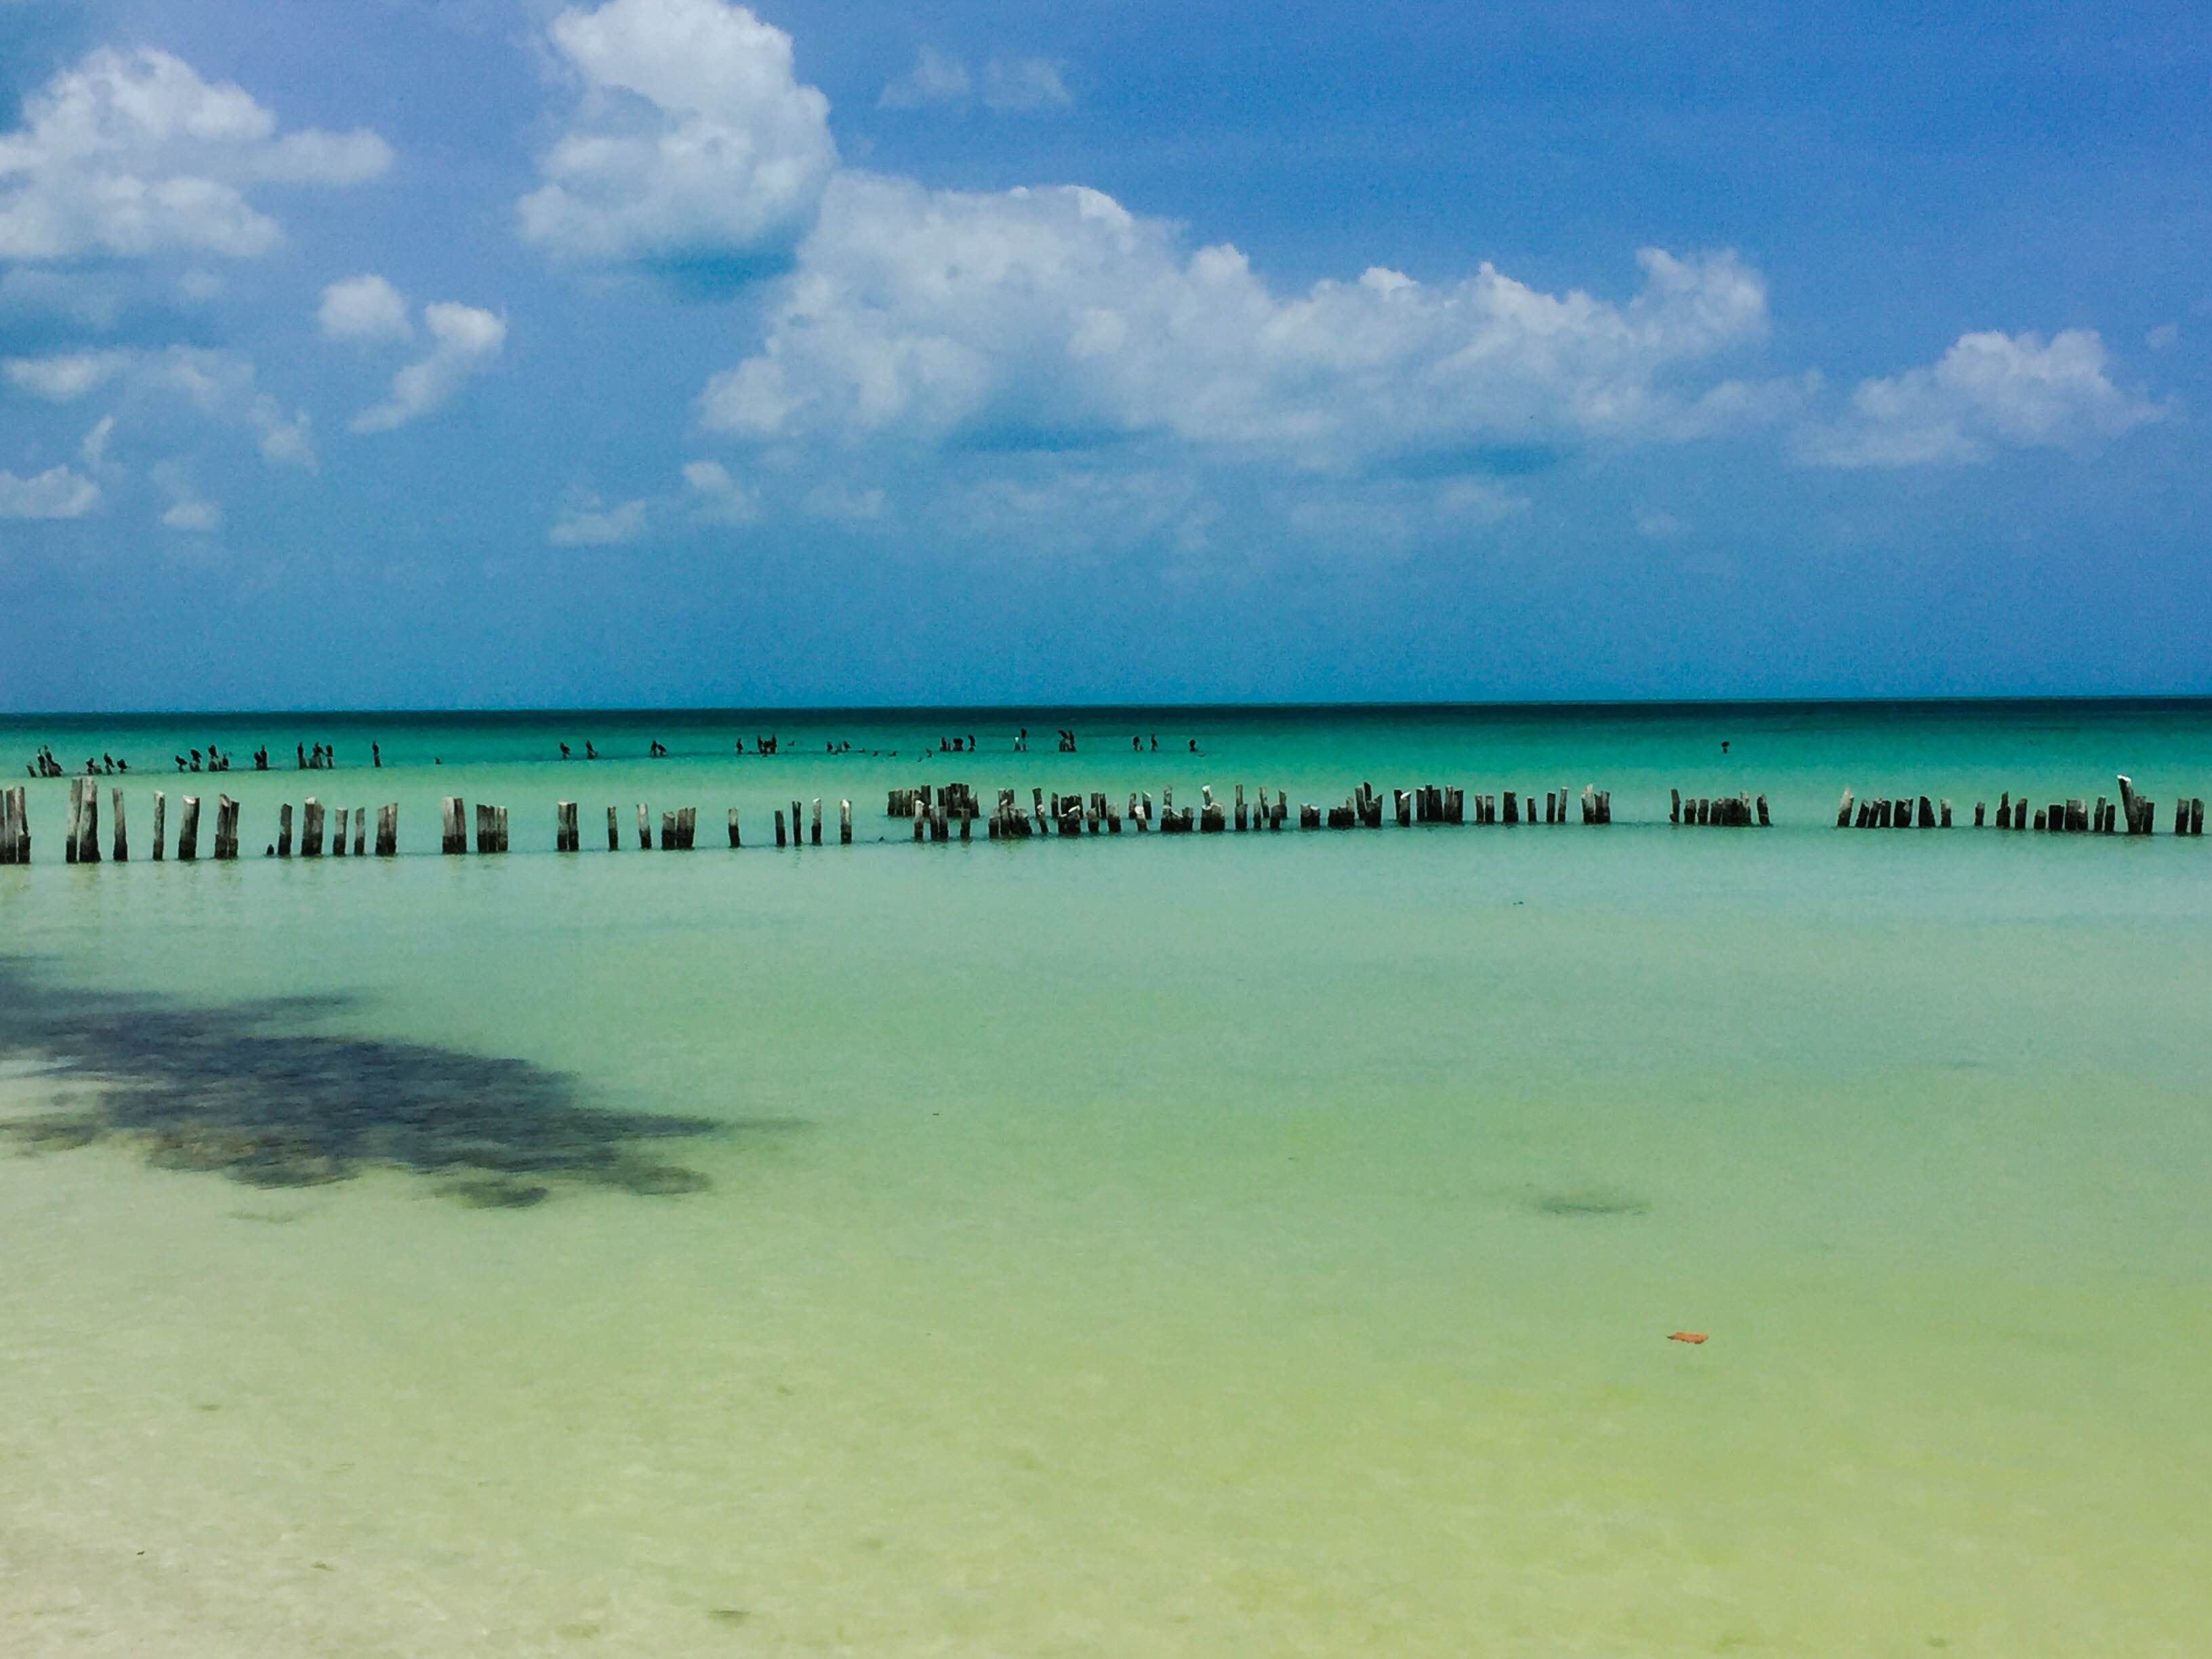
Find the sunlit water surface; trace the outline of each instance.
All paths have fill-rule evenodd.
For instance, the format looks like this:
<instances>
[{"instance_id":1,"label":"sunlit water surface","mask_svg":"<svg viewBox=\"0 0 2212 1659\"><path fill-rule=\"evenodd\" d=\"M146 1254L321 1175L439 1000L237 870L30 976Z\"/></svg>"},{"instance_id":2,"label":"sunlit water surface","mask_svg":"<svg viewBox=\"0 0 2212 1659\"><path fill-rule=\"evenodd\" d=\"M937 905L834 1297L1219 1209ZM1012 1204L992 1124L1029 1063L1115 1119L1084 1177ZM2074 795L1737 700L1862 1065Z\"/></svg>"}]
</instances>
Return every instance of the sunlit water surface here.
<instances>
[{"instance_id":1,"label":"sunlit water surface","mask_svg":"<svg viewBox=\"0 0 2212 1659\"><path fill-rule=\"evenodd\" d=\"M1351 1654L2186 1655L2212 1624L2202 1497L2212 1481L2212 849L2162 833L2175 793L2212 793L2212 709L2033 706L1930 708L95 720L0 724L0 757L126 756L132 861L64 864L64 784L29 781L38 862L0 872L0 1647L13 1654ZM954 781L1059 791L1267 787L1326 803L1358 783L1613 790L1613 825L915 846L882 813L888 786ZM2093 798L2122 769L2162 803L2156 839L1836 832L1838 792ZM266 860L278 801L402 805L401 859ZM251 855L233 866L148 860L152 788L234 793ZM334 773L152 776L177 749L337 746ZM1669 786L1770 793L1772 830L1670 830ZM441 793L509 805L511 856L436 856ZM774 851L771 807L853 799L858 845ZM636 803L702 809L696 852L636 852ZM586 853L550 853L558 797L582 804ZM918 744L975 731L984 752L915 760ZM734 738L772 730L787 753L736 759Z\"/></svg>"}]
</instances>

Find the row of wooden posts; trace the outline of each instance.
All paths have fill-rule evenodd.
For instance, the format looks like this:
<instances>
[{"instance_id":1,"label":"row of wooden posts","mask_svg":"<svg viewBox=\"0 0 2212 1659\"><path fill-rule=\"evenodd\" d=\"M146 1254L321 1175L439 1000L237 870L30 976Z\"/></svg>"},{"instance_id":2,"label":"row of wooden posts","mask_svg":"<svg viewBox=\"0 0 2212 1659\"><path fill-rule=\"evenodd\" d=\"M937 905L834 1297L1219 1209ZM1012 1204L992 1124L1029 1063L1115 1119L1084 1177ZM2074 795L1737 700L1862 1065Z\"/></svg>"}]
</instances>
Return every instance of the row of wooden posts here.
<instances>
[{"instance_id":1,"label":"row of wooden posts","mask_svg":"<svg viewBox=\"0 0 2212 1659\"><path fill-rule=\"evenodd\" d=\"M2148 836L2156 834L2156 802L2135 792L2130 777L2118 775L2118 801L2100 795L2092 804L2077 798L2034 807L2025 795L2015 800L2008 791L2002 793L1994 822L1998 830ZM1953 828L1953 807L1948 798L1933 803L1929 797L1871 798L1854 802L1853 792L1844 790L1836 821L1838 829ZM2177 798L2172 819L2172 835L2202 836L2205 806L2202 798ZM1973 827L1984 827L1987 803L1977 800L1973 811Z\"/></svg>"},{"instance_id":2,"label":"row of wooden posts","mask_svg":"<svg viewBox=\"0 0 2212 1659\"><path fill-rule=\"evenodd\" d=\"M1125 813L1102 792L1063 796L1033 788L1028 807L1019 805L1015 790L1001 789L986 826L990 839L1018 839L1042 834L1121 834L1125 817L1137 833L1212 833L1282 829L1290 812L1285 793L1259 788L1255 804L1248 805L1245 786L1237 785L1232 806L1216 800L1211 786L1202 787L1200 806L1175 809L1171 787L1164 789L1157 812L1149 791L1128 794ZM914 841L933 840L968 839L980 805L970 786L958 783L938 787L891 789L887 795L887 816L912 822ZM1392 790L1392 816L1399 825L1468 823L1469 804L1464 790L1441 785ZM1382 824L1383 803L1370 784L1363 783L1338 807L1301 803L1297 819L1301 830L1378 828ZM1474 823L1522 823L1522 798L1515 791L1498 795L1477 795L1474 800ZM1580 800L1583 823L1611 823L1610 793L1587 786ZM1570 797L1564 787L1544 794L1543 823L1570 822ZM1526 797L1526 822L1538 823L1535 794Z\"/></svg>"},{"instance_id":3,"label":"row of wooden posts","mask_svg":"<svg viewBox=\"0 0 2212 1659\"><path fill-rule=\"evenodd\" d=\"M1164 790L1157 810L1149 791L1129 794L1124 810L1103 793L1049 796L1034 787L1025 807L1012 789L1001 789L985 822L990 840L1121 833L1125 820L1140 835L1282 830L1290 817L1286 793L1260 789L1253 804L1240 784L1226 804L1204 786L1199 805L1176 809L1171 788ZM1473 795L1445 785L1391 790L1390 815L1397 824L1547 824L1612 823L1610 793L1586 786L1577 801L1564 788L1544 792L1540 813L1535 792ZM2039 807L2005 793L1993 819L1996 829L2148 836L2156 832L2155 805L2120 775L2118 800L2074 799ZM911 824L914 841L969 841L981 805L969 784L890 790L887 814ZM364 856L370 851L367 808L327 810L311 797L300 808L296 854L303 858ZM1858 799L1844 790L1837 828L1952 828L1952 802L1924 796ZM1767 797L1704 798L1670 790L1669 823L1680 825L1770 826ZM70 864L100 860L100 781L72 778L64 854ZM1298 805L1300 830L1381 828L1385 808L1379 793L1364 782L1339 806ZM0 789L0 865L29 863L32 844L23 785ZM823 800L774 811L775 846L823 845ZM473 850L485 855L508 851L508 809L480 802L473 807ZM458 796L442 799L442 853L462 855L470 850L469 805ZM224 794L216 800L212 857L227 861L238 858L239 803ZM696 845L696 807L661 811L657 844L663 850L689 850ZM182 797L175 857L187 862L198 857L201 799ZM374 854L386 858L398 855L398 803L377 809ZM580 851L577 803L556 803L556 850ZM2203 836L2203 799L2178 799L2171 821L2174 836ZM130 858L123 790L112 788L112 859ZM295 855L295 810L289 802L279 806L277 836L266 852L282 859ZM159 789L152 794L151 857L164 857L166 798ZM636 845L651 850L657 843L647 805L636 805ZM838 842L852 842L853 804L839 801ZM623 845L618 808L607 808L607 849ZM728 845L742 846L738 813L727 811ZM1985 824L1985 802L1976 802L1972 824Z\"/></svg>"}]
</instances>

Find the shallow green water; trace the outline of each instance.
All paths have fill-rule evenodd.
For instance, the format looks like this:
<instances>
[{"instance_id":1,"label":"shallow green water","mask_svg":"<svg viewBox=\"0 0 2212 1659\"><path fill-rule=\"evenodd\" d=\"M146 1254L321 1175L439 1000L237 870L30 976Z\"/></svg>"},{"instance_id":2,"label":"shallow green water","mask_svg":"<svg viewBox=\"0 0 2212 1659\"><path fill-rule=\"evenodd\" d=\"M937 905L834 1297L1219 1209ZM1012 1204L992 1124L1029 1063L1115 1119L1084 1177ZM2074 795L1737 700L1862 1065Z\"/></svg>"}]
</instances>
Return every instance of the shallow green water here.
<instances>
[{"instance_id":1,"label":"shallow green water","mask_svg":"<svg viewBox=\"0 0 2212 1659\"><path fill-rule=\"evenodd\" d=\"M0 1631L18 1652L1176 1654L2193 1654L2206 1623L2200 1497L2212 1474L2208 842L1828 830L1838 792L2094 798L2124 769L2159 800L2212 793L2212 708L2025 707L1094 715L194 719L200 744L384 743L386 770L226 775L256 853L282 799L403 806L402 860L64 866L62 783L31 784L40 861L0 872L0 945L41 995L134 992L223 1021L246 999L331 994L251 1029L312 1040L325 1098L374 1126L395 1109L387 1044L534 1061L587 1109L699 1115L723 1127L652 1151L710 1183L679 1196L531 1174L545 1202L478 1209L410 1168L270 1188L155 1160L136 1132L0 1158ZM951 780L1064 791L1266 785L1326 802L1356 783L1613 788L1614 825L921 846L880 816L890 784ZM162 721L0 726L0 755L127 753L131 826L143 836L153 757L184 740ZM582 802L587 849L607 805L701 807L697 853L544 854L559 795ZM0 1115L110 1126L112 1079L61 1071L20 1032L0 1079ZM853 798L863 845L797 852L708 847L732 804L757 843L777 803ZM1780 823L1768 832L1669 830L1666 788L1766 791ZM440 793L509 804L514 856L434 857ZM913 762L917 741L975 730L984 753ZM538 757L589 735L617 759L566 767ZM735 759L733 737L773 729L796 754Z\"/></svg>"}]
</instances>

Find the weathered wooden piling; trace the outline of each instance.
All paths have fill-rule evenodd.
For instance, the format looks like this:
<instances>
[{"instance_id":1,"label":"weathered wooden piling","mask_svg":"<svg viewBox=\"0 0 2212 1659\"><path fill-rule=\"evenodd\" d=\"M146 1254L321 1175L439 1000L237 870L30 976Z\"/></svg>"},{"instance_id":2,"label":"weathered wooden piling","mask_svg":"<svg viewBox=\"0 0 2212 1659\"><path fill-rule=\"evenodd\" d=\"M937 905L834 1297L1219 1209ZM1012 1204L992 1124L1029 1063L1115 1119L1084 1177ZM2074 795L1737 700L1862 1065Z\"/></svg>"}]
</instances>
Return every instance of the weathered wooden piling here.
<instances>
[{"instance_id":1,"label":"weathered wooden piling","mask_svg":"<svg viewBox=\"0 0 2212 1659\"><path fill-rule=\"evenodd\" d=\"M780 848L786 846L786 827L783 809L776 808L774 812L775 845ZM917 839L919 839L919 814L917 810L915 816L917 829Z\"/></svg>"},{"instance_id":2,"label":"weathered wooden piling","mask_svg":"<svg viewBox=\"0 0 2212 1659\"><path fill-rule=\"evenodd\" d=\"M392 857L397 855L398 804L394 802L386 804L379 808L375 851L378 857Z\"/></svg>"},{"instance_id":3,"label":"weathered wooden piling","mask_svg":"<svg viewBox=\"0 0 2212 1659\"><path fill-rule=\"evenodd\" d=\"M556 801L556 851L562 853L579 852L576 802L563 799Z\"/></svg>"},{"instance_id":4,"label":"weathered wooden piling","mask_svg":"<svg viewBox=\"0 0 2212 1659\"><path fill-rule=\"evenodd\" d=\"M474 810L474 830L475 848L477 854L483 855L497 852L495 826L490 808L485 804L477 803Z\"/></svg>"},{"instance_id":5,"label":"weathered wooden piling","mask_svg":"<svg viewBox=\"0 0 2212 1659\"><path fill-rule=\"evenodd\" d=\"M1985 802L1978 800L1975 803L1973 822L1973 827L1979 829L1984 827L1984 816Z\"/></svg>"},{"instance_id":6,"label":"weathered wooden piling","mask_svg":"<svg viewBox=\"0 0 2212 1659\"><path fill-rule=\"evenodd\" d=\"M696 806L684 806L678 811L678 830L682 850L694 850L696 843Z\"/></svg>"},{"instance_id":7,"label":"weathered wooden piling","mask_svg":"<svg viewBox=\"0 0 2212 1659\"><path fill-rule=\"evenodd\" d=\"M606 823L608 850L611 853L620 851L620 836L617 808L611 805L606 810Z\"/></svg>"},{"instance_id":8,"label":"weathered wooden piling","mask_svg":"<svg viewBox=\"0 0 2212 1659\"><path fill-rule=\"evenodd\" d=\"M809 827L809 838L811 846L819 847L822 843L822 801L820 798L815 798L811 801Z\"/></svg>"},{"instance_id":9,"label":"weathered wooden piling","mask_svg":"<svg viewBox=\"0 0 2212 1659\"><path fill-rule=\"evenodd\" d=\"M348 827L349 816L349 809L341 806L336 813L330 846L331 857L344 857L347 854Z\"/></svg>"},{"instance_id":10,"label":"weathered wooden piling","mask_svg":"<svg viewBox=\"0 0 2212 1659\"><path fill-rule=\"evenodd\" d=\"M30 862L29 839L24 786L13 786L0 790L0 865L27 865Z\"/></svg>"},{"instance_id":11,"label":"weathered wooden piling","mask_svg":"<svg viewBox=\"0 0 2212 1659\"><path fill-rule=\"evenodd\" d=\"M182 798L177 854L179 861L196 861L200 804L199 798L189 795Z\"/></svg>"},{"instance_id":12,"label":"weathered wooden piling","mask_svg":"<svg viewBox=\"0 0 2212 1659\"><path fill-rule=\"evenodd\" d=\"M357 806L353 809L353 838L352 854L356 857L364 855L367 830L367 807Z\"/></svg>"},{"instance_id":13,"label":"weathered wooden piling","mask_svg":"<svg viewBox=\"0 0 2212 1659\"><path fill-rule=\"evenodd\" d=\"M1952 804L1948 798L1939 799L1938 805L1939 818L1939 827L1945 829L1953 828Z\"/></svg>"},{"instance_id":14,"label":"weathered wooden piling","mask_svg":"<svg viewBox=\"0 0 2212 1659\"><path fill-rule=\"evenodd\" d=\"M325 817L324 806L313 796L303 802L301 836L300 850L301 857L313 858L321 856L324 849Z\"/></svg>"},{"instance_id":15,"label":"weathered wooden piling","mask_svg":"<svg viewBox=\"0 0 2212 1659\"><path fill-rule=\"evenodd\" d=\"M636 803L636 824L638 844L640 850L651 850L653 846L647 808L646 803Z\"/></svg>"},{"instance_id":16,"label":"weathered wooden piling","mask_svg":"<svg viewBox=\"0 0 2212 1659\"><path fill-rule=\"evenodd\" d=\"M673 811L663 811L660 818L660 850L677 850L680 846L677 812Z\"/></svg>"},{"instance_id":17,"label":"weathered wooden piling","mask_svg":"<svg viewBox=\"0 0 2212 1659\"><path fill-rule=\"evenodd\" d=\"M441 854L449 855L463 854L465 850L462 825L462 800L457 797L442 797L441 801Z\"/></svg>"},{"instance_id":18,"label":"weathered wooden piling","mask_svg":"<svg viewBox=\"0 0 2212 1659\"><path fill-rule=\"evenodd\" d=\"M127 861L129 857L124 793L120 787L111 788L112 830L112 860L118 863Z\"/></svg>"},{"instance_id":19,"label":"weathered wooden piling","mask_svg":"<svg viewBox=\"0 0 2212 1659\"><path fill-rule=\"evenodd\" d=\"M728 809L726 813L728 844L731 848L738 848L741 845L740 823L738 809L733 806Z\"/></svg>"},{"instance_id":20,"label":"weathered wooden piling","mask_svg":"<svg viewBox=\"0 0 2212 1659\"><path fill-rule=\"evenodd\" d=\"M289 802L279 805L279 830L276 854L282 859L291 856L294 808Z\"/></svg>"}]
</instances>

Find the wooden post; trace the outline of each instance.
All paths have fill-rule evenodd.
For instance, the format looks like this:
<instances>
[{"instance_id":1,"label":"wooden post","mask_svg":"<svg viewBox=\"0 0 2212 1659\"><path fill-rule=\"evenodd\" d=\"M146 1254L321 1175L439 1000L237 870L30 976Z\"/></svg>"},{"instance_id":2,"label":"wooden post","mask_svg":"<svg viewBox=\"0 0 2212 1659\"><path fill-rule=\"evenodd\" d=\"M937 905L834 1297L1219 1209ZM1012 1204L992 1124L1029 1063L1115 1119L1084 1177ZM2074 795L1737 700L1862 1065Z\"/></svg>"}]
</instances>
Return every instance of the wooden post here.
<instances>
[{"instance_id":1,"label":"wooden post","mask_svg":"<svg viewBox=\"0 0 2212 1659\"><path fill-rule=\"evenodd\" d=\"M578 850L574 843L574 830L575 804L568 799L556 800L556 853L565 853Z\"/></svg>"},{"instance_id":2,"label":"wooden post","mask_svg":"<svg viewBox=\"0 0 2212 1659\"><path fill-rule=\"evenodd\" d=\"M99 786L95 780L87 779L82 795L82 834L78 856L79 863L97 863L100 858L98 830L99 809Z\"/></svg>"},{"instance_id":3,"label":"wooden post","mask_svg":"<svg viewBox=\"0 0 2212 1659\"><path fill-rule=\"evenodd\" d=\"M379 809L376 853L379 857L392 857L397 854L397 823L398 806L396 802L386 804Z\"/></svg>"},{"instance_id":4,"label":"wooden post","mask_svg":"<svg viewBox=\"0 0 2212 1659\"><path fill-rule=\"evenodd\" d=\"M182 799L178 846L178 858L179 861L192 861L196 860L200 801L197 796L186 796Z\"/></svg>"},{"instance_id":5,"label":"wooden post","mask_svg":"<svg viewBox=\"0 0 2212 1659\"><path fill-rule=\"evenodd\" d=\"M279 816L279 831L277 843L277 857L289 858L292 849L293 808L290 803L280 805Z\"/></svg>"},{"instance_id":6,"label":"wooden post","mask_svg":"<svg viewBox=\"0 0 2212 1659\"><path fill-rule=\"evenodd\" d=\"M620 839L617 808L611 805L606 810L606 822L608 850L611 853L620 851Z\"/></svg>"},{"instance_id":7,"label":"wooden post","mask_svg":"<svg viewBox=\"0 0 2212 1659\"><path fill-rule=\"evenodd\" d=\"M123 790L118 787L111 789L112 821L112 858L117 863L127 861L129 856L125 823L125 812Z\"/></svg>"},{"instance_id":8,"label":"wooden post","mask_svg":"<svg viewBox=\"0 0 2212 1659\"><path fill-rule=\"evenodd\" d=\"M1984 827L1984 814L1985 802L1978 800L1975 803L1973 823L1973 827L1979 829Z\"/></svg>"},{"instance_id":9,"label":"wooden post","mask_svg":"<svg viewBox=\"0 0 2212 1659\"><path fill-rule=\"evenodd\" d=\"M732 849L740 848L741 841L738 810L734 806L727 809L727 827L728 844Z\"/></svg>"},{"instance_id":10,"label":"wooden post","mask_svg":"<svg viewBox=\"0 0 2212 1659\"><path fill-rule=\"evenodd\" d=\"M331 838L331 854L334 857L346 856L349 810L341 806L335 815L334 831Z\"/></svg>"},{"instance_id":11,"label":"wooden post","mask_svg":"<svg viewBox=\"0 0 2212 1659\"><path fill-rule=\"evenodd\" d=\"M1953 828L1952 817L1952 804L1947 797L1939 801L1940 827L1946 829Z\"/></svg>"},{"instance_id":12,"label":"wooden post","mask_svg":"<svg viewBox=\"0 0 2212 1659\"><path fill-rule=\"evenodd\" d=\"M82 777L71 776L69 787L69 807L64 841L64 858L67 864L75 865L78 860L82 841L82 805L84 781Z\"/></svg>"},{"instance_id":13,"label":"wooden post","mask_svg":"<svg viewBox=\"0 0 2212 1659\"><path fill-rule=\"evenodd\" d=\"M0 787L0 865L15 865L28 863L24 844L22 805L19 798L22 793L21 786Z\"/></svg>"},{"instance_id":14,"label":"wooden post","mask_svg":"<svg viewBox=\"0 0 2212 1659\"><path fill-rule=\"evenodd\" d=\"M852 822L852 805L849 799L842 799L840 808L840 845L849 845L852 841L853 828ZM963 840L965 837L965 828L963 820Z\"/></svg>"},{"instance_id":15,"label":"wooden post","mask_svg":"<svg viewBox=\"0 0 2212 1659\"><path fill-rule=\"evenodd\" d=\"M237 830L238 804L226 794L219 794L216 806L214 852L216 861L230 861L235 859L237 852Z\"/></svg>"},{"instance_id":16,"label":"wooden post","mask_svg":"<svg viewBox=\"0 0 2212 1659\"><path fill-rule=\"evenodd\" d=\"M774 814L775 845L780 848L786 845L786 829L784 814L781 808L776 808ZM919 817L917 811L915 822L919 825Z\"/></svg>"},{"instance_id":17,"label":"wooden post","mask_svg":"<svg viewBox=\"0 0 2212 1659\"><path fill-rule=\"evenodd\" d=\"M661 815L660 826L660 850L672 850L679 846L677 814L672 811L664 811Z\"/></svg>"},{"instance_id":18,"label":"wooden post","mask_svg":"<svg viewBox=\"0 0 2212 1659\"><path fill-rule=\"evenodd\" d=\"M820 798L813 798L811 805L810 827L810 843L818 848L822 843L822 802Z\"/></svg>"},{"instance_id":19,"label":"wooden post","mask_svg":"<svg viewBox=\"0 0 2212 1659\"><path fill-rule=\"evenodd\" d=\"M456 797L442 797L441 801L441 853L449 855L464 853L465 849L462 829L462 800Z\"/></svg>"},{"instance_id":20,"label":"wooden post","mask_svg":"<svg viewBox=\"0 0 2212 1659\"><path fill-rule=\"evenodd\" d=\"M1757 816L1759 827L1771 827L1767 799L1764 793L1760 793L1756 799Z\"/></svg>"},{"instance_id":21,"label":"wooden post","mask_svg":"<svg viewBox=\"0 0 2212 1659\"><path fill-rule=\"evenodd\" d=\"M636 816L638 844L641 850L652 850L651 833L647 805L643 802L636 805Z\"/></svg>"}]
</instances>

